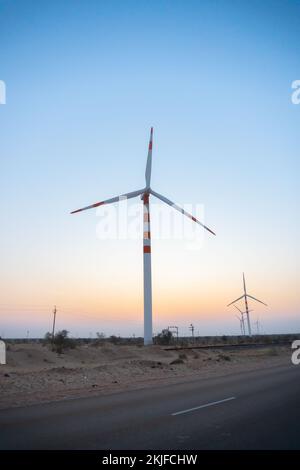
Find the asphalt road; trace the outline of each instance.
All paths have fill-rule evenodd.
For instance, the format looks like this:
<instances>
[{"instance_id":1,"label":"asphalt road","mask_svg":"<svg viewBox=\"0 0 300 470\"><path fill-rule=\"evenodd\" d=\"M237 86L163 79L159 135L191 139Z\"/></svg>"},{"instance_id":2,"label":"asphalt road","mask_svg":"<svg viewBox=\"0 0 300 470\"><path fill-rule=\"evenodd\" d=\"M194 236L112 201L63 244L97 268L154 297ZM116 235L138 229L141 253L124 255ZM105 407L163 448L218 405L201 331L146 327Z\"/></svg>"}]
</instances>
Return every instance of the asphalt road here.
<instances>
[{"instance_id":1,"label":"asphalt road","mask_svg":"<svg viewBox=\"0 0 300 470\"><path fill-rule=\"evenodd\" d=\"M0 449L154 449L158 450L175 449L300 449L300 366L287 365L213 378L195 380L178 384L112 394L111 395L70 400L0 411Z\"/></svg>"}]
</instances>

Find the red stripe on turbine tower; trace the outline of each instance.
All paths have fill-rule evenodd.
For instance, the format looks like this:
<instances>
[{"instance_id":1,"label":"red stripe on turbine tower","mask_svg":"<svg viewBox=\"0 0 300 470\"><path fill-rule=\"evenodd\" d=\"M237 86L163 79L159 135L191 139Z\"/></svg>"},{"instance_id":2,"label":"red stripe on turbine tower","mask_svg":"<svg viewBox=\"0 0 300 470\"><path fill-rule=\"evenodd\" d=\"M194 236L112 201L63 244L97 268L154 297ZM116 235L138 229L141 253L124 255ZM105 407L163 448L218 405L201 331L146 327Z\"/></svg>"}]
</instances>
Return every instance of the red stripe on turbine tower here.
<instances>
[{"instance_id":1,"label":"red stripe on turbine tower","mask_svg":"<svg viewBox=\"0 0 300 470\"><path fill-rule=\"evenodd\" d=\"M149 193L144 193L143 197L142 198L144 202L144 204L149 204ZM148 210L146 211L145 211L144 215L148 215L149 218L149 214Z\"/></svg>"}]
</instances>

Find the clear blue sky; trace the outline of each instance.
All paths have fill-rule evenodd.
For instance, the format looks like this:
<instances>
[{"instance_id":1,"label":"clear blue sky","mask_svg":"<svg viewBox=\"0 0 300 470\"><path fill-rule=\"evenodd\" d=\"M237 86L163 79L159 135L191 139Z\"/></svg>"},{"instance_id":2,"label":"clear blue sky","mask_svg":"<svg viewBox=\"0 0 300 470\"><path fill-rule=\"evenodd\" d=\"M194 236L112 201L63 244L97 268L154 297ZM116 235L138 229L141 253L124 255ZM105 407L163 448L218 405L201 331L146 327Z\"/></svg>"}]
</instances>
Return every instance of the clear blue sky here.
<instances>
[{"instance_id":1,"label":"clear blue sky","mask_svg":"<svg viewBox=\"0 0 300 470\"><path fill-rule=\"evenodd\" d=\"M69 210L143 186L149 126L154 125L153 187L175 201L205 205L205 222L218 233L213 241L206 236L203 248L191 256L180 242L155 242L153 253L154 298L157 306L154 326L159 329L174 318L184 331L190 321L194 321L198 330L206 334L238 332L238 324L225 304L240 294L242 270L247 273L251 290L270 304L268 310L256 308L266 332L300 331L299 303L297 291L299 284L299 139L300 107L291 103L291 82L300 78L300 1L112 1L54 0L46 2L0 0L0 79L7 83L7 104L0 107L1 266L0 334L24 336L27 328L35 335L43 334L49 327L52 304L57 303L66 314L59 325L79 334L104 330L108 333L141 334L141 241L103 242L96 239L95 227L97 222L95 213L69 216ZM176 295L181 306L192 291L194 298L181 313L176 310ZM120 298L120 318L115 306L111 311L112 289ZM208 292L211 296L210 315L206 312Z\"/></svg>"}]
</instances>

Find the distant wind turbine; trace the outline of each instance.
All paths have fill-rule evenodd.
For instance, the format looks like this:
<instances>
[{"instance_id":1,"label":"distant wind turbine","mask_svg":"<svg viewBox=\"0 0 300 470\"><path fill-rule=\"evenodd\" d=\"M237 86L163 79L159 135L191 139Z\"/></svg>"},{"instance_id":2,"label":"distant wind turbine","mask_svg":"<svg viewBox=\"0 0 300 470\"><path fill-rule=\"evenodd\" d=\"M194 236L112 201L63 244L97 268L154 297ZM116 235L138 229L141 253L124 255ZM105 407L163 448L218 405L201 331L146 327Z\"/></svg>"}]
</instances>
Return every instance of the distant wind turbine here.
<instances>
[{"instance_id":1,"label":"distant wind turbine","mask_svg":"<svg viewBox=\"0 0 300 470\"><path fill-rule=\"evenodd\" d=\"M152 322L152 292L151 269L151 245L150 222L150 214L149 197L152 195L174 208L195 222L214 235L215 233L189 213L162 195L152 190L150 186L151 178L152 158L153 136L153 127L151 127L145 176L146 186L142 189L111 198L82 208L71 212L71 214L90 209L106 204L117 202L121 200L133 198L141 195L141 199L143 200L144 212L143 255L144 279L144 345L149 345L153 343Z\"/></svg>"},{"instance_id":2,"label":"distant wind turbine","mask_svg":"<svg viewBox=\"0 0 300 470\"><path fill-rule=\"evenodd\" d=\"M258 317L256 322L255 322L257 330L257 335L260 335L260 328L261 324L259 319Z\"/></svg>"},{"instance_id":3,"label":"distant wind turbine","mask_svg":"<svg viewBox=\"0 0 300 470\"><path fill-rule=\"evenodd\" d=\"M244 316L244 312L242 312L235 304L234 306L240 313L240 315L235 315L238 319L240 322L240 326L242 335L246 336L245 335L245 327Z\"/></svg>"},{"instance_id":4,"label":"distant wind turbine","mask_svg":"<svg viewBox=\"0 0 300 470\"><path fill-rule=\"evenodd\" d=\"M240 308L235 305L232 305L240 312L240 316L238 315L235 316L239 319L241 328L242 335L246 336L245 323L244 318L244 314L246 314L246 312L243 312ZM249 310L249 313L253 311L254 310Z\"/></svg>"},{"instance_id":5,"label":"distant wind turbine","mask_svg":"<svg viewBox=\"0 0 300 470\"><path fill-rule=\"evenodd\" d=\"M244 298L245 300L245 304L247 319L248 328L248 332L250 337L252 336L251 329L250 318L249 314L250 312L248 306L248 298L250 298L258 302L263 304L263 305L267 306L267 304L257 299L249 294L247 294L246 287L245 276L243 272L243 280L244 294L240 297L229 304L227 305L228 307L231 305Z\"/></svg>"},{"instance_id":6,"label":"distant wind turbine","mask_svg":"<svg viewBox=\"0 0 300 470\"><path fill-rule=\"evenodd\" d=\"M243 336L245 336L244 327L243 319L242 315L241 318L239 315L235 315L235 317L239 320L241 332L242 337Z\"/></svg>"}]
</instances>

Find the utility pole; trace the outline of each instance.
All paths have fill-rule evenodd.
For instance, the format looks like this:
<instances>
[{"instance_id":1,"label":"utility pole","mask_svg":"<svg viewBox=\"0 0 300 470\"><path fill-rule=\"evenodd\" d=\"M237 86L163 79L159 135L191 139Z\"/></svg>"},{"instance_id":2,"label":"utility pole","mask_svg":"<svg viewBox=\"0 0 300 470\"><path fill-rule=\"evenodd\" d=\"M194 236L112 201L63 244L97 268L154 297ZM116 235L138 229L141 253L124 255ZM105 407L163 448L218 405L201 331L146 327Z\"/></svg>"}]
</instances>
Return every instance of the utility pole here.
<instances>
[{"instance_id":1,"label":"utility pole","mask_svg":"<svg viewBox=\"0 0 300 470\"><path fill-rule=\"evenodd\" d=\"M194 326L191 322L189 329L190 331L191 329L193 341L194 341Z\"/></svg>"},{"instance_id":2,"label":"utility pole","mask_svg":"<svg viewBox=\"0 0 300 470\"><path fill-rule=\"evenodd\" d=\"M54 306L53 315L53 321L52 336L52 342L54 342L55 329L56 315L57 311L56 306Z\"/></svg>"}]
</instances>

